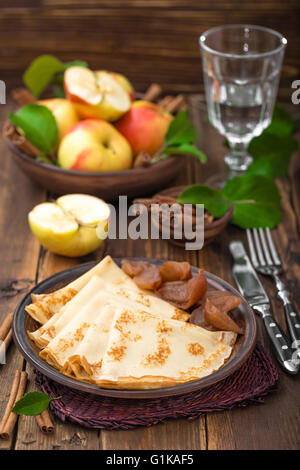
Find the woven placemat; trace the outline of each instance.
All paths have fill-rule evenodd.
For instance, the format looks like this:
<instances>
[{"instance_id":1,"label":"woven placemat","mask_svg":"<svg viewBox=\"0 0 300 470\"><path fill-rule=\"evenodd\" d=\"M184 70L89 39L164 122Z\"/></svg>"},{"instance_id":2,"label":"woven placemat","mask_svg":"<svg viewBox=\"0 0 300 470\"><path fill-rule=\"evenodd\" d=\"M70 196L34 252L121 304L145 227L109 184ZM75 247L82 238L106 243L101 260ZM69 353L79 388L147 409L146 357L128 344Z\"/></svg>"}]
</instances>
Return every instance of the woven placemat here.
<instances>
[{"instance_id":1,"label":"woven placemat","mask_svg":"<svg viewBox=\"0 0 300 470\"><path fill-rule=\"evenodd\" d=\"M49 379L36 371L36 382L39 389L54 398L61 396L62 400L55 400L50 403L50 410L63 421L67 420L89 428L122 429L129 429L138 426L148 426L162 422L170 418L183 418L194 419L206 413L229 409L235 406L245 406L251 403L261 403L265 395L273 390L278 379L278 372L272 360L262 346L258 344L249 358L235 373L214 385L202 390L174 397L168 397L152 399L120 399L96 396L65 387Z\"/></svg>"}]
</instances>

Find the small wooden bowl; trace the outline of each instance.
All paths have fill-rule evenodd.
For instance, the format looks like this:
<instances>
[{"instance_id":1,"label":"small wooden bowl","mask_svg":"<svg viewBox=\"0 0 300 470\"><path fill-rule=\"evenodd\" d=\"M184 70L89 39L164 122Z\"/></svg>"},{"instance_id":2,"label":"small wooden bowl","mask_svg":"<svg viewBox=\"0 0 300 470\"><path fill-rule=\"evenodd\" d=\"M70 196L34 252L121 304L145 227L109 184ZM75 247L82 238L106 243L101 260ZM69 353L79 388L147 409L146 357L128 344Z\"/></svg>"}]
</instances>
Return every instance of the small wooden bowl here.
<instances>
[{"instance_id":1,"label":"small wooden bowl","mask_svg":"<svg viewBox=\"0 0 300 470\"><path fill-rule=\"evenodd\" d=\"M14 160L24 173L32 180L39 185L50 191L58 194L77 193L91 194L102 198L107 201L111 201L117 199L119 195L127 195L129 198L149 195L170 184L183 169L185 163L183 156L174 156L145 168L135 168L123 171L100 173L102 172L88 172L69 170L40 162L16 148L8 137L5 137L6 141L12 152Z\"/></svg>"},{"instance_id":2,"label":"small wooden bowl","mask_svg":"<svg viewBox=\"0 0 300 470\"><path fill-rule=\"evenodd\" d=\"M217 219L213 219L211 222L205 219L204 224L204 246L211 242L223 231L224 231L230 220L233 214L233 206L231 205L225 214L221 217ZM188 186L184 185L168 188L159 192L153 197L160 196L164 196L170 198L174 198L174 204L177 198L181 193L181 192ZM192 240L170 238L168 241L175 246L184 247L186 242L191 242ZM162 231L162 223L160 219L159 228L161 234ZM171 227L170 233L172 237L173 232Z\"/></svg>"}]
</instances>

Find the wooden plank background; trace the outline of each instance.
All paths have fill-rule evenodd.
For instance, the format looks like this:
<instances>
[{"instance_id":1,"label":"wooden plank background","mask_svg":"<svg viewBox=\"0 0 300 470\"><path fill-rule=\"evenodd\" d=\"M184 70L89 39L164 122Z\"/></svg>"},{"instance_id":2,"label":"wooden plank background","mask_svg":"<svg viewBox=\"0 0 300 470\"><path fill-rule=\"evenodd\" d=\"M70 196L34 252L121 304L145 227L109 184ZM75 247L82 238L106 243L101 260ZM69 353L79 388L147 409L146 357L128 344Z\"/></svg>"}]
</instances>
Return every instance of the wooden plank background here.
<instances>
[{"instance_id":1,"label":"wooden plank background","mask_svg":"<svg viewBox=\"0 0 300 470\"><path fill-rule=\"evenodd\" d=\"M108 69L122 72L130 78L137 89L144 90L150 82L157 82L163 85L165 91L202 92L202 74L198 42L198 36L207 29L218 25L232 23L243 23L263 25L279 31L287 37L288 45L283 70L280 91L280 98L290 102L292 80L300 77L300 37L299 32L300 2L296 0L256 0L252 1L226 0L127 0L0 0L0 79L5 80L9 88L20 83L22 73L31 60L41 53L55 54L63 60L84 59L95 69Z\"/></svg>"}]
</instances>

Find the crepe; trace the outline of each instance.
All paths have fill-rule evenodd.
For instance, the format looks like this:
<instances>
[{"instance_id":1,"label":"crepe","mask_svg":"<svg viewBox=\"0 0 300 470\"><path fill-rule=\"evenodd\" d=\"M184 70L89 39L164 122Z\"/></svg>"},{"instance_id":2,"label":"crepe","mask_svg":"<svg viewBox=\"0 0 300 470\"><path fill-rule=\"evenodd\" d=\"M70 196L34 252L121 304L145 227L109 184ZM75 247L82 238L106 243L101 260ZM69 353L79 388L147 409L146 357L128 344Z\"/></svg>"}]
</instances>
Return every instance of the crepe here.
<instances>
[{"instance_id":1,"label":"crepe","mask_svg":"<svg viewBox=\"0 0 300 470\"><path fill-rule=\"evenodd\" d=\"M76 356L70 357L70 362L74 367L72 372L75 377L89 381L105 388L126 389L141 389L165 387L198 379L207 376L221 367L231 354L236 335L230 332L211 332L195 325L174 320L164 320L147 313L117 308L110 329L104 354L103 348L99 348L99 353L91 348L91 343L83 341L76 352Z\"/></svg>"},{"instance_id":2,"label":"crepe","mask_svg":"<svg viewBox=\"0 0 300 470\"><path fill-rule=\"evenodd\" d=\"M37 346L41 348L46 346L68 323L71 320L82 310L101 288L103 282L100 277L93 276L77 295L75 296L47 321L44 325L34 332L28 332L29 337L35 342Z\"/></svg>"},{"instance_id":3,"label":"crepe","mask_svg":"<svg viewBox=\"0 0 300 470\"><path fill-rule=\"evenodd\" d=\"M127 389L141 389L165 387L190 381L204 377L219 369L230 356L236 337L236 333L221 331L209 331L199 326L188 323L190 315L164 300L137 287L134 281L128 276L107 256L99 264L64 288L50 294L33 297L34 302L27 311L43 324L37 331L28 333L31 339L41 348L40 357L65 375L106 388Z\"/></svg>"},{"instance_id":4,"label":"crepe","mask_svg":"<svg viewBox=\"0 0 300 470\"><path fill-rule=\"evenodd\" d=\"M138 289L134 281L121 270L112 259L110 256L106 256L103 260L90 270L61 289L49 294L42 294L38 295L32 294L32 299L33 303L27 306L25 309L30 316L43 325L56 313L60 311L62 307L74 297L89 281L96 274L108 281L124 287L124 288L128 287L134 290Z\"/></svg>"},{"instance_id":5,"label":"crepe","mask_svg":"<svg viewBox=\"0 0 300 470\"><path fill-rule=\"evenodd\" d=\"M107 282L103 277L99 277L98 273L91 278L81 291L56 313L40 328L34 332L28 332L31 339L36 343L38 347L45 347L64 327L72 318L76 316L92 297L101 291L108 293L110 298L114 298L116 302L130 307L137 310L143 310L147 312L163 318L169 318L183 321L187 321L190 315L165 301L152 295L146 293L135 286L132 290L131 279L125 279L119 275L121 270L115 265L117 269L116 276L110 278L115 282Z\"/></svg>"},{"instance_id":6,"label":"crepe","mask_svg":"<svg viewBox=\"0 0 300 470\"><path fill-rule=\"evenodd\" d=\"M78 314L73 317L61 330L49 344L40 352L40 356L55 368L61 370L70 356L74 355L78 347L85 337L86 334L100 324L100 344L104 341L105 337L109 334L110 326L114 316L114 311L107 293L101 291L81 309Z\"/></svg>"}]
</instances>

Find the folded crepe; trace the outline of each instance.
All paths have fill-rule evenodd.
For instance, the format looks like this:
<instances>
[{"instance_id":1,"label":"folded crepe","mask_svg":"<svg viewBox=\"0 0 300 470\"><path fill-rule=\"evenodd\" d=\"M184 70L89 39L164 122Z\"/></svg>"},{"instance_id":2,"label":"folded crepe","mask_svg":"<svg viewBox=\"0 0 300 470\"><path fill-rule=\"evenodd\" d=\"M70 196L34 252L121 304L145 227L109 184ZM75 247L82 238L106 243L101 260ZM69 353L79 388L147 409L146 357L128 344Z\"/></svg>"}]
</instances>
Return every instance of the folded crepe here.
<instances>
[{"instance_id":1,"label":"folded crepe","mask_svg":"<svg viewBox=\"0 0 300 470\"><path fill-rule=\"evenodd\" d=\"M159 318L145 312L139 312L117 307L110 325L110 331L102 344L97 333L97 328L93 331L89 331L74 354L65 365L64 372L78 379L93 383L105 388L126 389L136 389L159 388L175 385L205 377L221 367L231 354L236 337L236 333L226 332L211 332L192 324L173 320ZM97 348L93 347L96 338Z\"/></svg>"},{"instance_id":2,"label":"folded crepe","mask_svg":"<svg viewBox=\"0 0 300 470\"><path fill-rule=\"evenodd\" d=\"M52 293L36 295L32 293L32 299L33 303L27 306L25 309L29 315L41 324L44 324L79 292L89 281L96 274L108 281L120 286L127 287L134 290L138 289L134 281L119 268L110 256L106 256L101 262L81 276L70 283L66 286Z\"/></svg>"},{"instance_id":3,"label":"folded crepe","mask_svg":"<svg viewBox=\"0 0 300 470\"><path fill-rule=\"evenodd\" d=\"M134 282L108 256L96 266L64 288L50 294L33 297L34 302L26 311L43 324L36 332L28 332L31 339L42 349L40 356L49 364L68 376L107 388L126 389L140 389L165 387L194 380L206 376L219 369L230 356L236 337L236 333L221 331L212 332L187 322L190 315L161 299L138 288Z\"/></svg>"},{"instance_id":4,"label":"folded crepe","mask_svg":"<svg viewBox=\"0 0 300 470\"><path fill-rule=\"evenodd\" d=\"M28 332L29 337L35 342L38 347L43 348L71 321L84 307L86 307L90 300L101 290L102 282L101 278L94 276L88 282L80 291L76 296L75 296L47 321L44 325L34 332Z\"/></svg>"},{"instance_id":5,"label":"folded crepe","mask_svg":"<svg viewBox=\"0 0 300 470\"><path fill-rule=\"evenodd\" d=\"M40 353L41 357L54 367L61 370L70 356L74 355L79 345L83 340L90 329L94 329L96 325L100 322L101 326L100 337L103 343L110 330L110 325L114 317L114 311L107 294L104 292L100 292L89 301L85 307L80 310L78 314L69 321L60 332Z\"/></svg>"},{"instance_id":6,"label":"folded crepe","mask_svg":"<svg viewBox=\"0 0 300 470\"><path fill-rule=\"evenodd\" d=\"M127 289L125 298L117 294L119 288L115 289L113 285L105 282L97 276L94 276L82 290L64 307L62 312L56 314L44 325L34 332L28 332L29 337L40 347L44 348L40 355L50 364L59 369L64 365L71 355L75 354L75 351L80 342L84 339L90 328L94 328L95 324L99 321L102 326L104 324L102 319L104 312L107 317L107 311L110 317L105 329L109 332L110 326L116 310L121 310L124 312L135 311L141 313L149 313L151 316L153 311L158 318L164 319L180 317L179 313L175 307L160 299L144 294L141 298L137 292ZM188 319L189 315L183 312L182 316L184 320ZM139 303L134 300L136 297L144 303ZM97 344L92 346L97 349Z\"/></svg>"},{"instance_id":7,"label":"folded crepe","mask_svg":"<svg viewBox=\"0 0 300 470\"><path fill-rule=\"evenodd\" d=\"M44 325L34 332L27 332L31 339L41 348L45 347L64 327L72 318L76 316L92 297L101 291L109 294L108 299L112 298L121 304L139 310L143 310L149 313L164 318L169 318L184 321L188 321L190 315L165 301L152 295L146 293L135 286L135 290L127 287L133 287L126 280L126 284L119 281L123 279L119 275L120 269L116 266L119 271L117 271L118 276L114 278L115 282L107 282L103 277L99 277L98 273L91 278L81 291L47 321Z\"/></svg>"}]
</instances>

